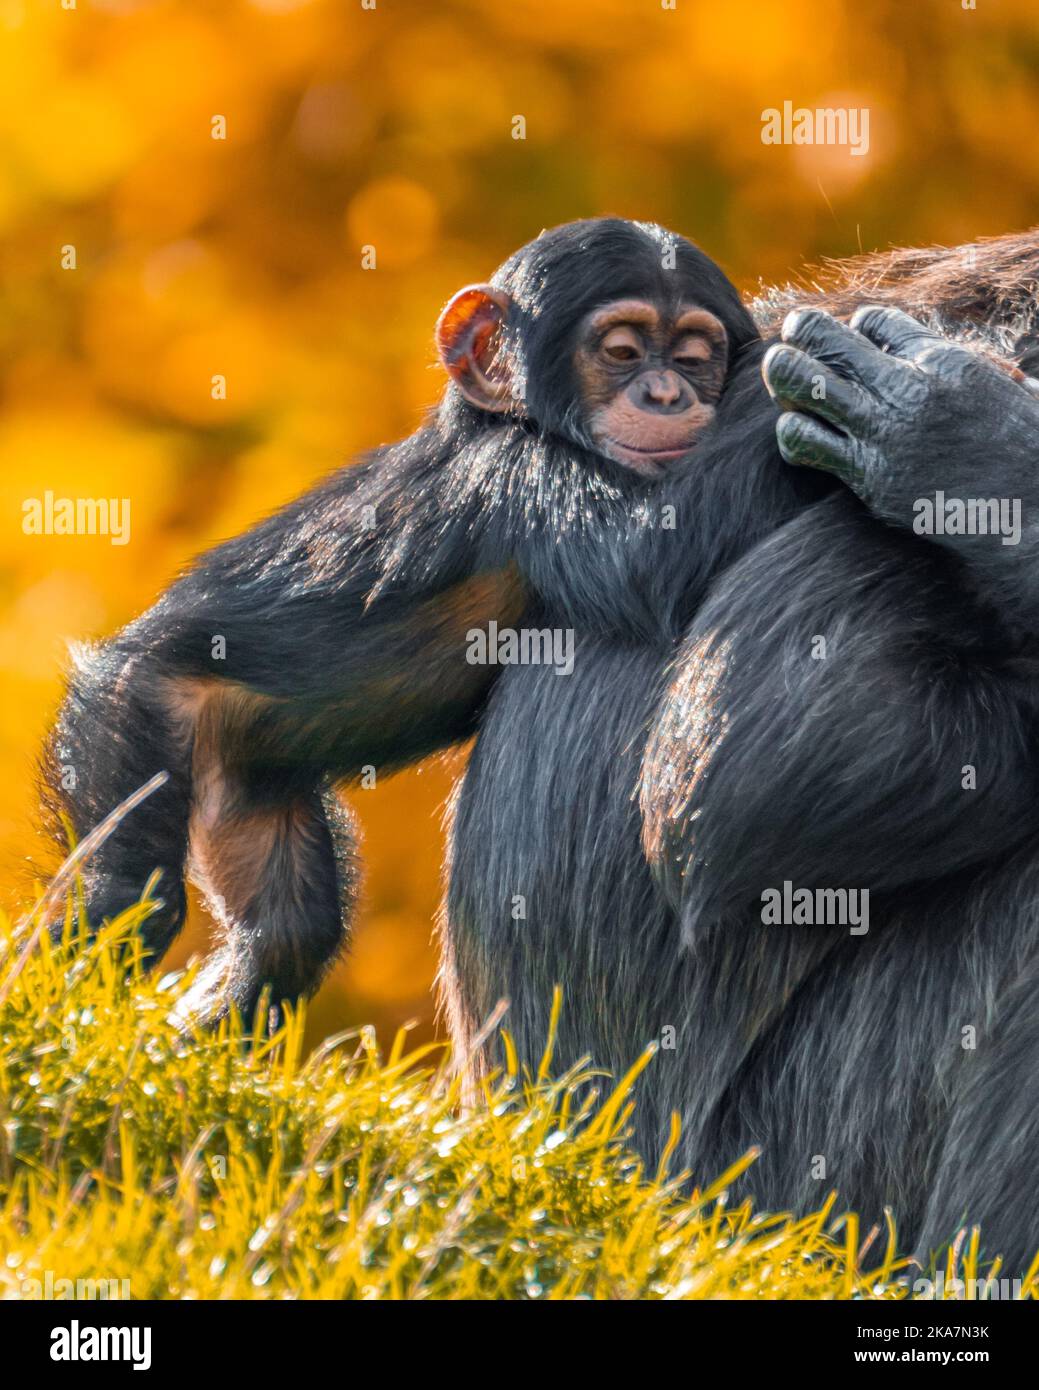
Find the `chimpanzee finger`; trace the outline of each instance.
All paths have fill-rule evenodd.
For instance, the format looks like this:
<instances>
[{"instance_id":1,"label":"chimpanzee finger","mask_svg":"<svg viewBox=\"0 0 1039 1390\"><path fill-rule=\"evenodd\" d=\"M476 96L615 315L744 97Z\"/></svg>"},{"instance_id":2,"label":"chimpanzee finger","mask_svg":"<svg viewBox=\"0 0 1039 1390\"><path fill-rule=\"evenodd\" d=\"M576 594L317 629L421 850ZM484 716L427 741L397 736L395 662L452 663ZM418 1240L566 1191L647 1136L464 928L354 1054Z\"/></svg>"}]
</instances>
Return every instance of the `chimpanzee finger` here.
<instances>
[{"instance_id":1,"label":"chimpanzee finger","mask_svg":"<svg viewBox=\"0 0 1039 1390\"><path fill-rule=\"evenodd\" d=\"M769 348L762 362L762 375L767 388L775 401L784 410L803 411L840 426L857 431L867 424L872 412L872 399L857 385L832 371L821 362L790 346L778 344Z\"/></svg>"},{"instance_id":2,"label":"chimpanzee finger","mask_svg":"<svg viewBox=\"0 0 1039 1390\"><path fill-rule=\"evenodd\" d=\"M857 384L868 389L895 370L894 364L871 342L821 309L805 308L792 311L784 320L782 338L784 342L803 351Z\"/></svg>"},{"instance_id":3,"label":"chimpanzee finger","mask_svg":"<svg viewBox=\"0 0 1039 1390\"><path fill-rule=\"evenodd\" d=\"M879 347L898 357L913 361L926 350L947 341L902 310L886 306L864 305L855 311L850 320L850 327Z\"/></svg>"},{"instance_id":4,"label":"chimpanzee finger","mask_svg":"<svg viewBox=\"0 0 1039 1390\"><path fill-rule=\"evenodd\" d=\"M787 463L818 468L834 474L850 485L854 485L860 472L857 466L855 441L820 421L798 412L787 412L780 416L776 425L776 436L781 455Z\"/></svg>"}]
</instances>

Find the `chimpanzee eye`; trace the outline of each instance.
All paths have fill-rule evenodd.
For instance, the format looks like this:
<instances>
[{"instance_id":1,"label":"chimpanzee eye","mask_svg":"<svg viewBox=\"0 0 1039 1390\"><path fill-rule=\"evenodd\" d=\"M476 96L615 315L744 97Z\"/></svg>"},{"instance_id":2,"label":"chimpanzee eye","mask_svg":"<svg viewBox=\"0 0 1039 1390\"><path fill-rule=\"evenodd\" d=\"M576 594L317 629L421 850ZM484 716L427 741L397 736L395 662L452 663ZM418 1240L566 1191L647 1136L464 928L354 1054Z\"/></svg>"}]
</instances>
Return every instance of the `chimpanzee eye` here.
<instances>
[{"instance_id":1,"label":"chimpanzee eye","mask_svg":"<svg viewBox=\"0 0 1039 1390\"><path fill-rule=\"evenodd\" d=\"M678 343L673 350L672 359L675 364L686 370L709 365L712 357L712 350L710 344L701 337L691 335Z\"/></svg>"},{"instance_id":2,"label":"chimpanzee eye","mask_svg":"<svg viewBox=\"0 0 1039 1390\"><path fill-rule=\"evenodd\" d=\"M601 344L601 353L611 361L623 363L637 361L643 356L642 344L637 335L629 328L619 328L606 335Z\"/></svg>"}]
</instances>

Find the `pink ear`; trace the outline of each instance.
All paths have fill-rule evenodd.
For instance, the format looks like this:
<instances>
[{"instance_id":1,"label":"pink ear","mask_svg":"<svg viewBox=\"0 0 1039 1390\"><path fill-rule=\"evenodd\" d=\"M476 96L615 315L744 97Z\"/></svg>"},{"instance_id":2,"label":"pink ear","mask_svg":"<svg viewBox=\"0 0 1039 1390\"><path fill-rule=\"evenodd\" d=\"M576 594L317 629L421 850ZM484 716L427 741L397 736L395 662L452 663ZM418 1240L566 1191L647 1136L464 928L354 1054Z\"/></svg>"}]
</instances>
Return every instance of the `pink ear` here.
<instances>
[{"instance_id":1,"label":"pink ear","mask_svg":"<svg viewBox=\"0 0 1039 1390\"><path fill-rule=\"evenodd\" d=\"M507 411L514 402L507 366L499 355L499 332L508 315L511 303L507 295L489 285L477 284L465 287L453 296L441 314L436 329L437 348L443 365L466 399L481 409L496 412Z\"/></svg>"}]
</instances>

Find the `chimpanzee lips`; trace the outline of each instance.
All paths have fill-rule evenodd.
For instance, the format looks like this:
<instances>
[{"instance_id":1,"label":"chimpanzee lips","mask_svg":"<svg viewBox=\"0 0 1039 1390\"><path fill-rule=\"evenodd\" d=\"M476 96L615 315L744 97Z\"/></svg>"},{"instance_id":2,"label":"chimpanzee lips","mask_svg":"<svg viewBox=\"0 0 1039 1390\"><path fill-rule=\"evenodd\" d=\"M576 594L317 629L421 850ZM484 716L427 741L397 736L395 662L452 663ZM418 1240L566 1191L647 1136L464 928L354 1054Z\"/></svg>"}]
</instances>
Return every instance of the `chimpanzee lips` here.
<instances>
[{"instance_id":1,"label":"chimpanzee lips","mask_svg":"<svg viewBox=\"0 0 1039 1390\"><path fill-rule=\"evenodd\" d=\"M650 457L676 457L688 452L692 445L692 438L677 446L669 446L665 448L657 447L646 447L626 444L622 441L612 439L611 443L625 451Z\"/></svg>"},{"instance_id":2,"label":"chimpanzee lips","mask_svg":"<svg viewBox=\"0 0 1039 1390\"><path fill-rule=\"evenodd\" d=\"M650 476L657 476L663 472L667 464L672 463L687 456L694 445L695 436L689 436L682 443L666 447L658 446L650 447L628 444L616 439L610 438L606 441L606 451L609 457L626 466Z\"/></svg>"}]
</instances>

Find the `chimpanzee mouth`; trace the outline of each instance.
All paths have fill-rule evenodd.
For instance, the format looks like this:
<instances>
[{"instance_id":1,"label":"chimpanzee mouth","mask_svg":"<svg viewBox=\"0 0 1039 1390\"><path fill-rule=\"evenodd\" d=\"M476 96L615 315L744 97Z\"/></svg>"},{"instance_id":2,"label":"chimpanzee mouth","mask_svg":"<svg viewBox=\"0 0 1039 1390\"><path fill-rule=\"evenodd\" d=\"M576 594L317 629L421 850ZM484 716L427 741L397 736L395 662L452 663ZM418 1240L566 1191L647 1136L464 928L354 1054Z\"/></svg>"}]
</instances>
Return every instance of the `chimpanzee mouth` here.
<instances>
[{"instance_id":1,"label":"chimpanzee mouth","mask_svg":"<svg viewBox=\"0 0 1039 1390\"><path fill-rule=\"evenodd\" d=\"M667 466L686 458L692 450L694 441L690 439L681 445L670 448L636 446L612 438L608 439L608 454L617 462L649 476L658 476L667 470Z\"/></svg>"}]
</instances>

